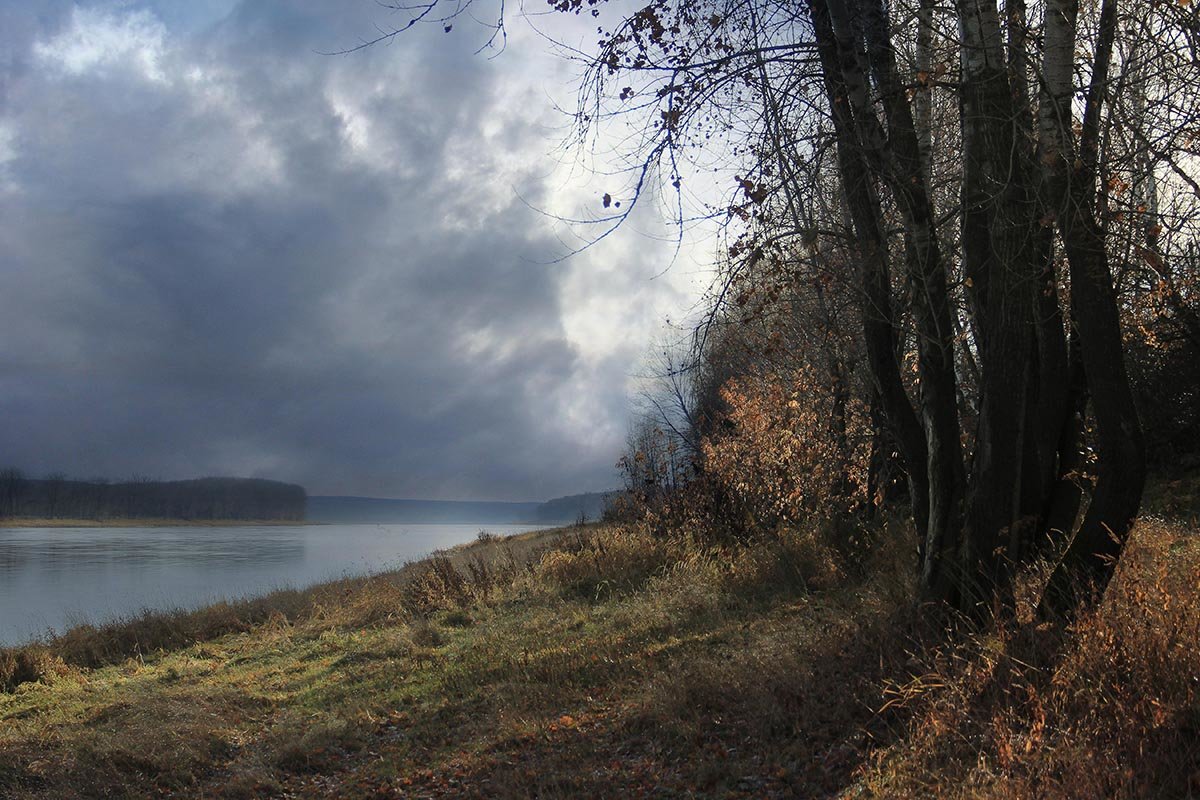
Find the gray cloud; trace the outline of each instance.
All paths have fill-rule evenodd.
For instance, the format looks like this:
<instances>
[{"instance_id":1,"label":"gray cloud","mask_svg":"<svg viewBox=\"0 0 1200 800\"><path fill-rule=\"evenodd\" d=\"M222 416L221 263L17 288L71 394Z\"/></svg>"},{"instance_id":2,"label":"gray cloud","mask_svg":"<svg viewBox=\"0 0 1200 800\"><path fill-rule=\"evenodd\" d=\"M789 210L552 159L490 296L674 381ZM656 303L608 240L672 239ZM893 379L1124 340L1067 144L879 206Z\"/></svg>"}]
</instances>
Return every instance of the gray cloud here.
<instances>
[{"instance_id":1,"label":"gray cloud","mask_svg":"<svg viewBox=\"0 0 1200 800\"><path fill-rule=\"evenodd\" d=\"M4 10L0 92L0 460L36 472L59 468L76 475L263 475L302 482L314 492L439 497L538 498L610 485L626 412L625 385L645 329L674 289L644 282L658 265L644 246L619 269L595 260L546 266L562 250L548 225L516 197L546 205L557 188L547 177L545 115L529 112L546 101L536 84L524 89L518 56L501 65L476 56L471 35L418 35L342 58L318 55L370 33L381 12L378 5L251 1L202 4L99 4L34 3Z\"/></svg>"}]
</instances>

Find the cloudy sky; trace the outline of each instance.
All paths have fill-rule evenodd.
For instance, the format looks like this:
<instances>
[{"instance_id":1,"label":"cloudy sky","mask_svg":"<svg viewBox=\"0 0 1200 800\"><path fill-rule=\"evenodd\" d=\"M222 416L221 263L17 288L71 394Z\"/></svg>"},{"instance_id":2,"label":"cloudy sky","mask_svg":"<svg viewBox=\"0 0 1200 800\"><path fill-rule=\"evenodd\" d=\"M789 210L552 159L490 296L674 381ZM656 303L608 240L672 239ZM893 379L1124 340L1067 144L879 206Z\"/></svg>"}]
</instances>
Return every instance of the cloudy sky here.
<instances>
[{"instance_id":1,"label":"cloudy sky","mask_svg":"<svg viewBox=\"0 0 1200 800\"><path fill-rule=\"evenodd\" d=\"M212 0L124 2L0 1L0 462L35 475L56 469L77 477L145 475L164 478L217 474L273 477L302 483L314 494L526 500L610 487L625 429L634 374L664 318L688 308L700 269L687 259L656 279L672 255L649 216L579 257L554 264L572 233L529 207L567 215L596 214L605 184L557 149L566 121L553 104L570 100L575 67L551 55L527 24L513 23L507 51L495 58L472 54L487 34L463 20L449 35L427 27L390 44L343 56L324 56L404 20L372 0ZM595 31L590 22L557 30L585 42Z\"/></svg>"}]
</instances>

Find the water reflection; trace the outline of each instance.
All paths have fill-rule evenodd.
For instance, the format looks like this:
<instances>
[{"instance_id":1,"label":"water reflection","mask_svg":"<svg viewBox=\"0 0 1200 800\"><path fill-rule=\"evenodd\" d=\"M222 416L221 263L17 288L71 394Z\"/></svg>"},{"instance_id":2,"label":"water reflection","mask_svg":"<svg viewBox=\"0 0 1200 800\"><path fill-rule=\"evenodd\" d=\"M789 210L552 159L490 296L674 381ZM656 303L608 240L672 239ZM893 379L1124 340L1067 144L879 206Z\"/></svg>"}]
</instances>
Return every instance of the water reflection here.
<instances>
[{"instance_id":1,"label":"water reflection","mask_svg":"<svg viewBox=\"0 0 1200 800\"><path fill-rule=\"evenodd\" d=\"M5 549L0 539L0 578L4 578L21 570L25 564L29 561L28 555L22 550L15 549L11 550Z\"/></svg>"},{"instance_id":2,"label":"water reflection","mask_svg":"<svg viewBox=\"0 0 1200 800\"><path fill-rule=\"evenodd\" d=\"M249 540L233 541L218 538L208 539L173 537L169 539L154 538L139 541L98 539L87 541L74 540L48 543L27 541L24 546L32 552L23 563L36 565L48 571L74 571L102 569L115 564L134 566L145 564L178 566L246 561L262 565L304 560L306 548L305 540L275 538L264 541Z\"/></svg>"},{"instance_id":3,"label":"water reflection","mask_svg":"<svg viewBox=\"0 0 1200 800\"><path fill-rule=\"evenodd\" d=\"M378 571L476 537L480 525L325 525L309 526L198 528L110 528L0 529L0 644L12 644L85 622L98 622L151 609L191 607L219 599L257 594L288 586L303 586L344 575ZM487 526L498 534L528 530L531 526Z\"/></svg>"}]
</instances>

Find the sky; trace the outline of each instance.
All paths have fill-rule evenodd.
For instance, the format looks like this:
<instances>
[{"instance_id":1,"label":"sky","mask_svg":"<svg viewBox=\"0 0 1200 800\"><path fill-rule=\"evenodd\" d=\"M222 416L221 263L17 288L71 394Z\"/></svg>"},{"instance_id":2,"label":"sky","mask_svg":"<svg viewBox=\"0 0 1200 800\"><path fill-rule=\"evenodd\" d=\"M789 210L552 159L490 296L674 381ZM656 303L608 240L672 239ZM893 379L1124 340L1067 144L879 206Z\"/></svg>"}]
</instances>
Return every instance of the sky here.
<instances>
[{"instance_id":1,"label":"sky","mask_svg":"<svg viewBox=\"0 0 1200 800\"><path fill-rule=\"evenodd\" d=\"M410 30L386 45L330 56L405 20L373 0L213 0L73 3L54 0L0 0L0 463L36 475L178 478L212 475L267 477L302 483L311 493L446 499L534 500L612 487L641 367L666 318L686 312L702 282L700 260L677 256L651 208L594 248L559 262L583 232L548 217L597 215L607 185L593 162L561 148L578 67L555 55L529 24L513 19L503 54L475 54L487 32L469 21ZM552 21L556 36L580 43L595 37L594 22Z\"/></svg>"}]
</instances>

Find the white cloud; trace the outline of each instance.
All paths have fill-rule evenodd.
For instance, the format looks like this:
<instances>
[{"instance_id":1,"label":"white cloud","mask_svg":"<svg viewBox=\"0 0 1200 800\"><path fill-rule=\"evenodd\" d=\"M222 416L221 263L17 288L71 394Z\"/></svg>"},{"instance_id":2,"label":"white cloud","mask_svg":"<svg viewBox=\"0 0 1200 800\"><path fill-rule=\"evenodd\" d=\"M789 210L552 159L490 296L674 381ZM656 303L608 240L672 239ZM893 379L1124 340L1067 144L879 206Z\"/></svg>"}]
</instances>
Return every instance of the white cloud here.
<instances>
[{"instance_id":1,"label":"white cloud","mask_svg":"<svg viewBox=\"0 0 1200 800\"><path fill-rule=\"evenodd\" d=\"M167 30L154 15L144 10L125 12L98 8L74 7L69 27L46 41L35 43L34 52L37 58L67 74L76 76L114 66L130 66L148 80L159 82L167 80L161 65L167 37Z\"/></svg>"},{"instance_id":2,"label":"white cloud","mask_svg":"<svg viewBox=\"0 0 1200 800\"><path fill-rule=\"evenodd\" d=\"M14 191L17 187L10 174L9 164L17 158L16 130L11 126L0 120L0 193Z\"/></svg>"}]
</instances>

